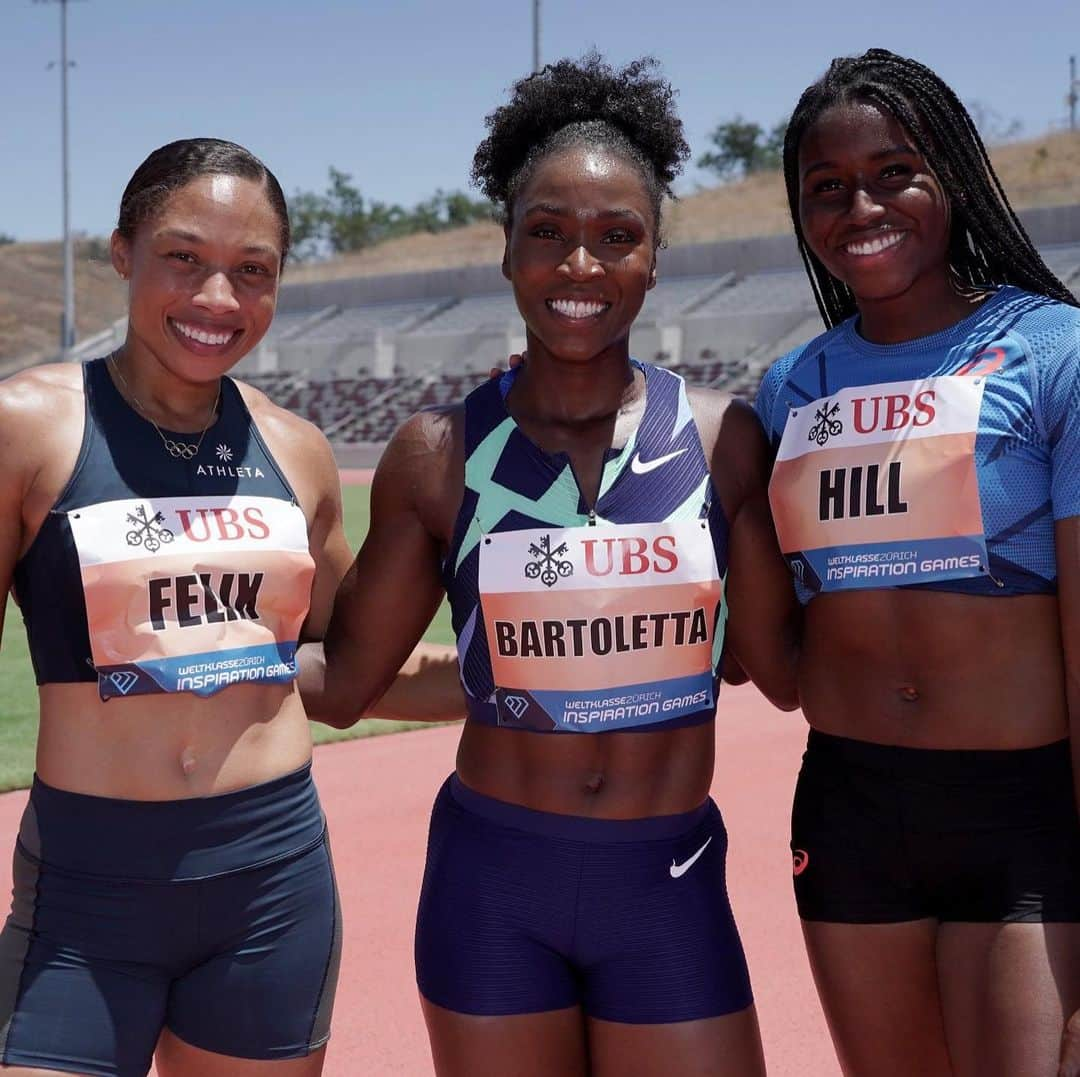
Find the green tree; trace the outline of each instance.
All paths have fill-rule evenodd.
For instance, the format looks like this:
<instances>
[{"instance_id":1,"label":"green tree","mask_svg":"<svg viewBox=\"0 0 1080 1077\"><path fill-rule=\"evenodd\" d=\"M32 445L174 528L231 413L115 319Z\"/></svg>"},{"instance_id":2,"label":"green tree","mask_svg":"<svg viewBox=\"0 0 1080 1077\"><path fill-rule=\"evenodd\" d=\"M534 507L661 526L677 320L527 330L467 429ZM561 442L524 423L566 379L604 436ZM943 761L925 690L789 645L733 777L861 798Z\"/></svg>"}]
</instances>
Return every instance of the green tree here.
<instances>
[{"instance_id":1,"label":"green tree","mask_svg":"<svg viewBox=\"0 0 1080 1077\"><path fill-rule=\"evenodd\" d=\"M698 158L697 165L715 172L719 178L726 180L764 171L778 169L781 165L783 142L787 121L783 120L767 131L755 122L745 120L738 114L734 119L719 124L708 136L713 148Z\"/></svg>"},{"instance_id":2,"label":"green tree","mask_svg":"<svg viewBox=\"0 0 1080 1077\"><path fill-rule=\"evenodd\" d=\"M349 174L330 166L328 187L324 193L297 191L290 200L289 208L294 250L299 258L312 257L325 252L341 253L363 249L393 238L420 232L437 233L479 220L493 219L492 207L487 201L474 201L460 191L445 192L441 189L409 210L396 203L367 202Z\"/></svg>"},{"instance_id":3,"label":"green tree","mask_svg":"<svg viewBox=\"0 0 1080 1077\"><path fill-rule=\"evenodd\" d=\"M16 241L14 236L0 231L0 246L5 245L14 244Z\"/></svg>"}]
</instances>

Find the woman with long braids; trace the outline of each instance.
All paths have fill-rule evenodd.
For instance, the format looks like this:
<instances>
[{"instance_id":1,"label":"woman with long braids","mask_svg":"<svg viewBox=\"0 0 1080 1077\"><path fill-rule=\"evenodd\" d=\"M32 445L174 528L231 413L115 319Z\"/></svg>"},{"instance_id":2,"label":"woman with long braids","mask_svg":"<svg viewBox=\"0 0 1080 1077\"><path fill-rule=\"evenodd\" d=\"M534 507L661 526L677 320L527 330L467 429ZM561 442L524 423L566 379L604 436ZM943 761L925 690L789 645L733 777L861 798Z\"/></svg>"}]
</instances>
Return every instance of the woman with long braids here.
<instances>
[{"instance_id":1,"label":"woman with long braids","mask_svg":"<svg viewBox=\"0 0 1080 1077\"><path fill-rule=\"evenodd\" d=\"M0 385L0 596L12 585L24 619L41 700L36 774L15 850L13 907L0 937L0 1066L5 1074L37 1077L58 1071L96 1077L141 1077L156 1051L160 1077L315 1077L322 1069L338 969L340 916L324 821L310 774L311 734L295 683L297 642L321 637L350 554L342 532L338 471L322 433L225 374L260 341L270 324L289 243L288 213L279 183L258 158L234 143L204 138L173 142L154 151L136 170L122 197L111 260L129 287L129 325L124 345L105 359L32 368ZM416 686L395 688L406 715Z\"/></svg>"},{"instance_id":2,"label":"woman with long braids","mask_svg":"<svg viewBox=\"0 0 1080 1077\"><path fill-rule=\"evenodd\" d=\"M712 779L716 676L725 646L778 703L793 707L797 609L766 511L767 445L752 411L720 393L689 391L679 376L630 358L630 328L657 273L661 201L687 152L670 87L642 60L617 72L594 56L555 64L515 85L511 100L488 116L489 134L474 158L474 178L505 211L505 269L528 332L528 363L474 391L461 406L415 416L394 436L373 483L371 529L339 596L325 643L325 666L302 663L301 682L313 714L347 725L408 653L446 590L451 604L469 713L453 774L435 803L416 936L417 975L439 1077L634 1077L754 1077L764 1070L746 966L725 891L725 826L707 793Z\"/></svg>"},{"instance_id":3,"label":"woman with long braids","mask_svg":"<svg viewBox=\"0 0 1080 1077\"><path fill-rule=\"evenodd\" d=\"M1080 1003L1080 840L1073 786L1080 736L1080 317L1076 301L1044 265L1009 205L973 124L955 94L926 66L876 48L858 57L837 59L800 99L784 140L784 171L796 236L828 331L778 361L765 376L757 406L777 454L769 492L779 539L806 608L799 688L811 732L794 802L792 833L796 895L813 970L844 1072L851 1077L1051 1077L1056 1074L1063 1021Z\"/></svg>"}]
</instances>

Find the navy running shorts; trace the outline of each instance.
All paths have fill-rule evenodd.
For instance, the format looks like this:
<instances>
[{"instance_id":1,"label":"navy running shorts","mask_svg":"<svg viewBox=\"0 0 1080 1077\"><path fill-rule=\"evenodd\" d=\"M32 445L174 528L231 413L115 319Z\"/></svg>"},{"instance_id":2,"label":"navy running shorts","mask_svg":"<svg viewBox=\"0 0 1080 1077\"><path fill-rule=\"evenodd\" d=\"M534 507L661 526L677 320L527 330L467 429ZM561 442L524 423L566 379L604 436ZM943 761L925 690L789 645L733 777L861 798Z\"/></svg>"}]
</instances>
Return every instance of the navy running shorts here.
<instances>
[{"instance_id":1,"label":"navy running shorts","mask_svg":"<svg viewBox=\"0 0 1080 1077\"><path fill-rule=\"evenodd\" d=\"M627 820L584 818L535 811L477 794L452 776L438 794L432 815L427 862L419 906L415 948L418 983L422 997L445 1009L473 1015L514 1015L581 1006L587 1015L609 1021L650 1024L696 1020L741 1011L753 1003L747 967L726 891L727 836L719 810L711 800L683 815Z\"/></svg>"},{"instance_id":2,"label":"navy running shorts","mask_svg":"<svg viewBox=\"0 0 1080 1077\"><path fill-rule=\"evenodd\" d=\"M1074 797L1068 741L1021 750L932 750L874 744L811 731L796 789L792 817L792 849L796 900L802 920L842 923L895 923L927 918L945 922L1080 922L1080 829Z\"/></svg>"},{"instance_id":3,"label":"navy running shorts","mask_svg":"<svg viewBox=\"0 0 1080 1077\"><path fill-rule=\"evenodd\" d=\"M338 902L325 825L308 767L269 782L223 795L166 802L127 801L65 792L35 780L14 854L14 905L0 936L0 1063L105 1077L145 1077L163 1027L197 1048L239 1058L271 1060L305 1056L327 1040L338 967L341 934Z\"/></svg>"}]
</instances>

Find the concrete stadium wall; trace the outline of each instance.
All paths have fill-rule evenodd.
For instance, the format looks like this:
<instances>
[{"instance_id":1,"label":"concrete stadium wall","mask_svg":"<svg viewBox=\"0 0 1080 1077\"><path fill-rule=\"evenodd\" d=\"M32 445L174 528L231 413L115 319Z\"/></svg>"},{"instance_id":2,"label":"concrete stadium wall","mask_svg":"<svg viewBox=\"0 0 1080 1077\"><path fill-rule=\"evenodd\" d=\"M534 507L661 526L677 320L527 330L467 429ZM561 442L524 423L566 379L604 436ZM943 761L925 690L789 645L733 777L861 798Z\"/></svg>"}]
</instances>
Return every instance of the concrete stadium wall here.
<instances>
[{"instance_id":1,"label":"concrete stadium wall","mask_svg":"<svg viewBox=\"0 0 1080 1077\"><path fill-rule=\"evenodd\" d=\"M306 283L289 284L287 273L283 283L278 306L282 312L314 310L333 304L350 307L420 299L463 298L506 291L510 288L497 264ZM800 268L802 262L792 235L778 235L678 246L659 252L659 273L664 277L719 275L734 271L742 275L770 270ZM1080 204L1024 210L1018 215L1036 246L1080 242Z\"/></svg>"}]
</instances>

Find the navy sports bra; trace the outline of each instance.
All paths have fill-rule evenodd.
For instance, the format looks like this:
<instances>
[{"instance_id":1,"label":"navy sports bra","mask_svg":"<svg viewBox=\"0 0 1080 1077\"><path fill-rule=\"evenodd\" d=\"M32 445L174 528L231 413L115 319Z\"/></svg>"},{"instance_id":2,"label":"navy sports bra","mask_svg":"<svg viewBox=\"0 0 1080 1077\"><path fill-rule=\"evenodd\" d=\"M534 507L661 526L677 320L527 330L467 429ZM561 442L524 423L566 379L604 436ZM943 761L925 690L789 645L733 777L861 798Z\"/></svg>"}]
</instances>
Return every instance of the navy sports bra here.
<instances>
[{"instance_id":1,"label":"navy sports bra","mask_svg":"<svg viewBox=\"0 0 1080 1077\"><path fill-rule=\"evenodd\" d=\"M597 732L702 723L715 715L715 677L722 651L727 610L723 590L727 567L727 523L715 493L682 378L661 368L636 364L646 375L646 403L640 423L621 451L608 450L595 511L584 502L567 454L546 454L522 433L503 403L517 371L475 389L465 401L465 493L444 567L470 721L538 732Z\"/></svg>"},{"instance_id":2,"label":"navy sports bra","mask_svg":"<svg viewBox=\"0 0 1080 1077\"><path fill-rule=\"evenodd\" d=\"M222 378L219 417L206 431L198 453L192 461L170 457L155 427L132 410L117 390L101 358L84 366L85 424L80 454L70 479L14 572L14 589L25 623L37 683L97 682L102 698L187 690L204 696L241 681L286 682L295 678L295 650L309 600L314 567L308 548L306 521L288 483L264 443L234 382Z\"/></svg>"}]
</instances>

